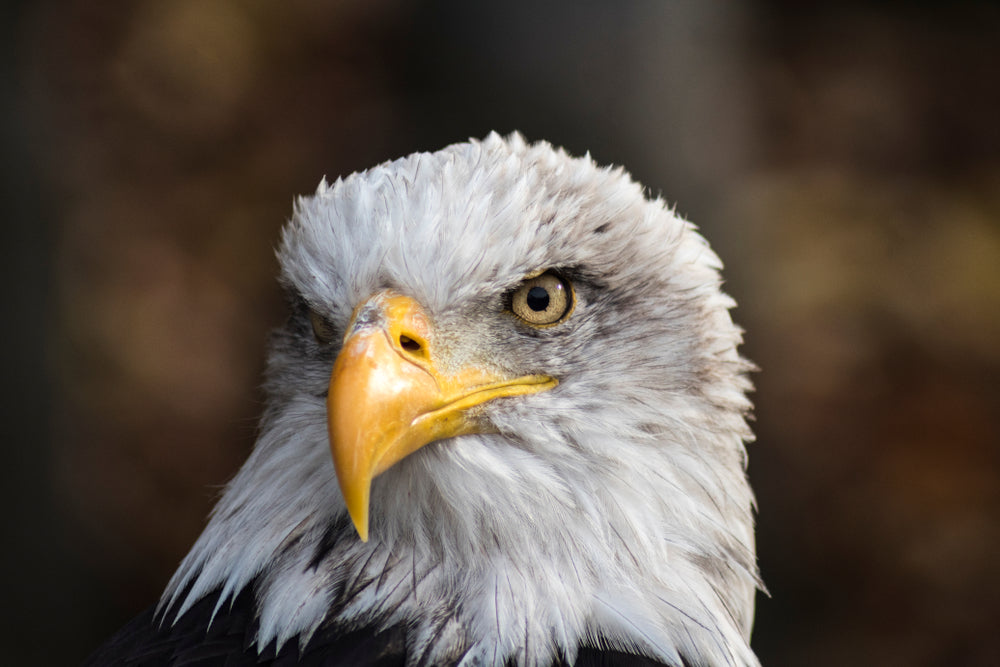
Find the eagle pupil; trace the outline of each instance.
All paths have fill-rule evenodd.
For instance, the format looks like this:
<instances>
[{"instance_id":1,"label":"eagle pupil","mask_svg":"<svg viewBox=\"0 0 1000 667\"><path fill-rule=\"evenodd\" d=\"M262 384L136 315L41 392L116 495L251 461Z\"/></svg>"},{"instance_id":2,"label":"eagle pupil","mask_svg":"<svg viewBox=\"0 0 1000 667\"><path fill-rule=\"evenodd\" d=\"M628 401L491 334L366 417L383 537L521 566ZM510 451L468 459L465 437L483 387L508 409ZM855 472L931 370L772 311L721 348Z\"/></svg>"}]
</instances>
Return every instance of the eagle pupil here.
<instances>
[{"instance_id":1,"label":"eagle pupil","mask_svg":"<svg viewBox=\"0 0 1000 667\"><path fill-rule=\"evenodd\" d=\"M550 299L548 292L545 288L538 286L534 286L527 292L526 302L529 308L537 312L545 311L549 305Z\"/></svg>"}]
</instances>

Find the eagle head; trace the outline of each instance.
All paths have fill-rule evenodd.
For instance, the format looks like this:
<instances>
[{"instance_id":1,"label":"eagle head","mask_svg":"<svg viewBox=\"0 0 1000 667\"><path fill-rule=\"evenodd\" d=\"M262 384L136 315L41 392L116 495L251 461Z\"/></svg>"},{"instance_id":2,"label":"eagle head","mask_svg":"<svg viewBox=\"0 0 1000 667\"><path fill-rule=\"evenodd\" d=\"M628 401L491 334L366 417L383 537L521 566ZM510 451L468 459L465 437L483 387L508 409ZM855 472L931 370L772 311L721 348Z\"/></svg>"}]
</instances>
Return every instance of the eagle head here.
<instances>
[{"instance_id":1,"label":"eagle head","mask_svg":"<svg viewBox=\"0 0 1000 667\"><path fill-rule=\"evenodd\" d=\"M757 665L748 643L758 578L753 537L753 497L744 473L750 365L736 353L742 335L728 314L734 302L720 291L719 260L696 230L619 169L603 168L542 143L492 134L485 139L414 155L326 184L296 203L278 252L292 316L273 338L266 381L267 405L254 451L219 500L209 524L167 588L160 611L179 617L204 595L221 588L217 609L249 586L255 591L258 646L295 640L302 648L327 628L405 628L406 664L573 664L581 651L605 647L671 664Z\"/></svg>"}]
</instances>

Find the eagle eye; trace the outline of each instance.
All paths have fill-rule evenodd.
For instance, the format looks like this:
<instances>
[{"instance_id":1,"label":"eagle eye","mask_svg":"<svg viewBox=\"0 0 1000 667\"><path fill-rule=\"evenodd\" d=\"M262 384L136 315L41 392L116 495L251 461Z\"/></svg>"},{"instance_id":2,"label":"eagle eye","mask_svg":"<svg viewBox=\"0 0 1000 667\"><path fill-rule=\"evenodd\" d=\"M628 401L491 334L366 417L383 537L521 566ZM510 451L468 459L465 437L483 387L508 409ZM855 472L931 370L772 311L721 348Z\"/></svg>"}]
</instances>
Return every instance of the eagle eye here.
<instances>
[{"instance_id":1,"label":"eagle eye","mask_svg":"<svg viewBox=\"0 0 1000 667\"><path fill-rule=\"evenodd\" d=\"M520 284L512 294L510 307L512 312L528 324L535 326L547 326L556 324L567 319L574 307L574 295L572 287L569 282L551 272L547 272L527 279Z\"/></svg>"},{"instance_id":2,"label":"eagle eye","mask_svg":"<svg viewBox=\"0 0 1000 667\"><path fill-rule=\"evenodd\" d=\"M317 343L324 345L328 345L334 340L336 333L333 327L327 319L314 310L310 309L309 315L313 333Z\"/></svg>"}]
</instances>

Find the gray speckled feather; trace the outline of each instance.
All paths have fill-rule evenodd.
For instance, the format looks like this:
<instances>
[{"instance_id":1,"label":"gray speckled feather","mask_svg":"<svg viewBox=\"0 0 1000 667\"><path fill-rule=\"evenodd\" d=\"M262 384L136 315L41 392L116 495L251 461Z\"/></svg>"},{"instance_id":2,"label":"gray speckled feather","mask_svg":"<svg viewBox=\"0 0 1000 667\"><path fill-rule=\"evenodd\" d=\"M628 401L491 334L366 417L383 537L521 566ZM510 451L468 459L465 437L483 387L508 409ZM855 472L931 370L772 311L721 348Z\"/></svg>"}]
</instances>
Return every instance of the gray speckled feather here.
<instances>
[{"instance_id":1,"label":"gray speckled feather","mask_svg":"<svg viewBox=\"0 0 1000 667\"><path fill-rule=\"evenodd\" d=\"M354 308L378 289L391 288L423 304L450 359L520 374L544 373L560 380L553 391L492 401L481 408L497 433L461 436L426 446L377 478L371 492L371 541L361 543L348 522L327 445L325 393L335 350L315 344L302 306L274 338L268 373L269 402L255 449L216 507L209 524L172 579L160 604L169 621L221 585L220 606L255 581L258 603L258 646L295 641L303 646L323 622L390 627L406 623L411 664L445 662L462 655L465 664L547 664L560 655L572 662L581 645L617 647L674 664L757 665L748 643L758 580L753 537L752 494L745 477L747 363L736 354L742 336L727 312L734 303L720 291L719 260L693 228L657 200L649 200L622 169L600 169L588 158L572 158L548 145L494 135L429 154L416 154L320 187L314 196L298 199L279 252L283 281L295 300L321 313L341 335ZM505 310L506 295L527 276L555 267L572 280L578 301L571 317L558 327L531 330Z\"/></svg>"}]
</instances>

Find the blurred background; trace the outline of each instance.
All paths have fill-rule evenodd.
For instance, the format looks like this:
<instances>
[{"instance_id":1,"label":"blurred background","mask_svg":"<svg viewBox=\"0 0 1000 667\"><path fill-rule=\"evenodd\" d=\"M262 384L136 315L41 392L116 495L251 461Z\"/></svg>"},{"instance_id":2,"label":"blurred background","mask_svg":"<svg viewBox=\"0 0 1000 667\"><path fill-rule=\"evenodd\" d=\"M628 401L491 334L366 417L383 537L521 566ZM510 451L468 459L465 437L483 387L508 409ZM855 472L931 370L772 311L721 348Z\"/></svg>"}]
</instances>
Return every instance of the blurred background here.
<instances>
[{"instance_id":1,"label":"blurred background","mask_svg":"<svg viewBox=\"0 0 1000 667\"><path fill-rule=\"evenodd\" d=\"M750 448L750 474L759 498L759 554L770 597L760 596L753 644L766 665L1000 665L1000 257L1000 6L988 3L661 0L520 2L324 0L44 0L6 3L1 11L2 257L3 412L0 427L3 508L0 623L6 664L75 664L129 617L152 603L201 529L220 487L232 476L252 446L268 330L284 320L273 249L296 194L311 193L323 175L332 178L413 152L512 129L625 167L699 226L726 262L727 289L741 304L733 315L747 330L745 354L758 363L756 441Z\"/></svg>"}]
</instances>

